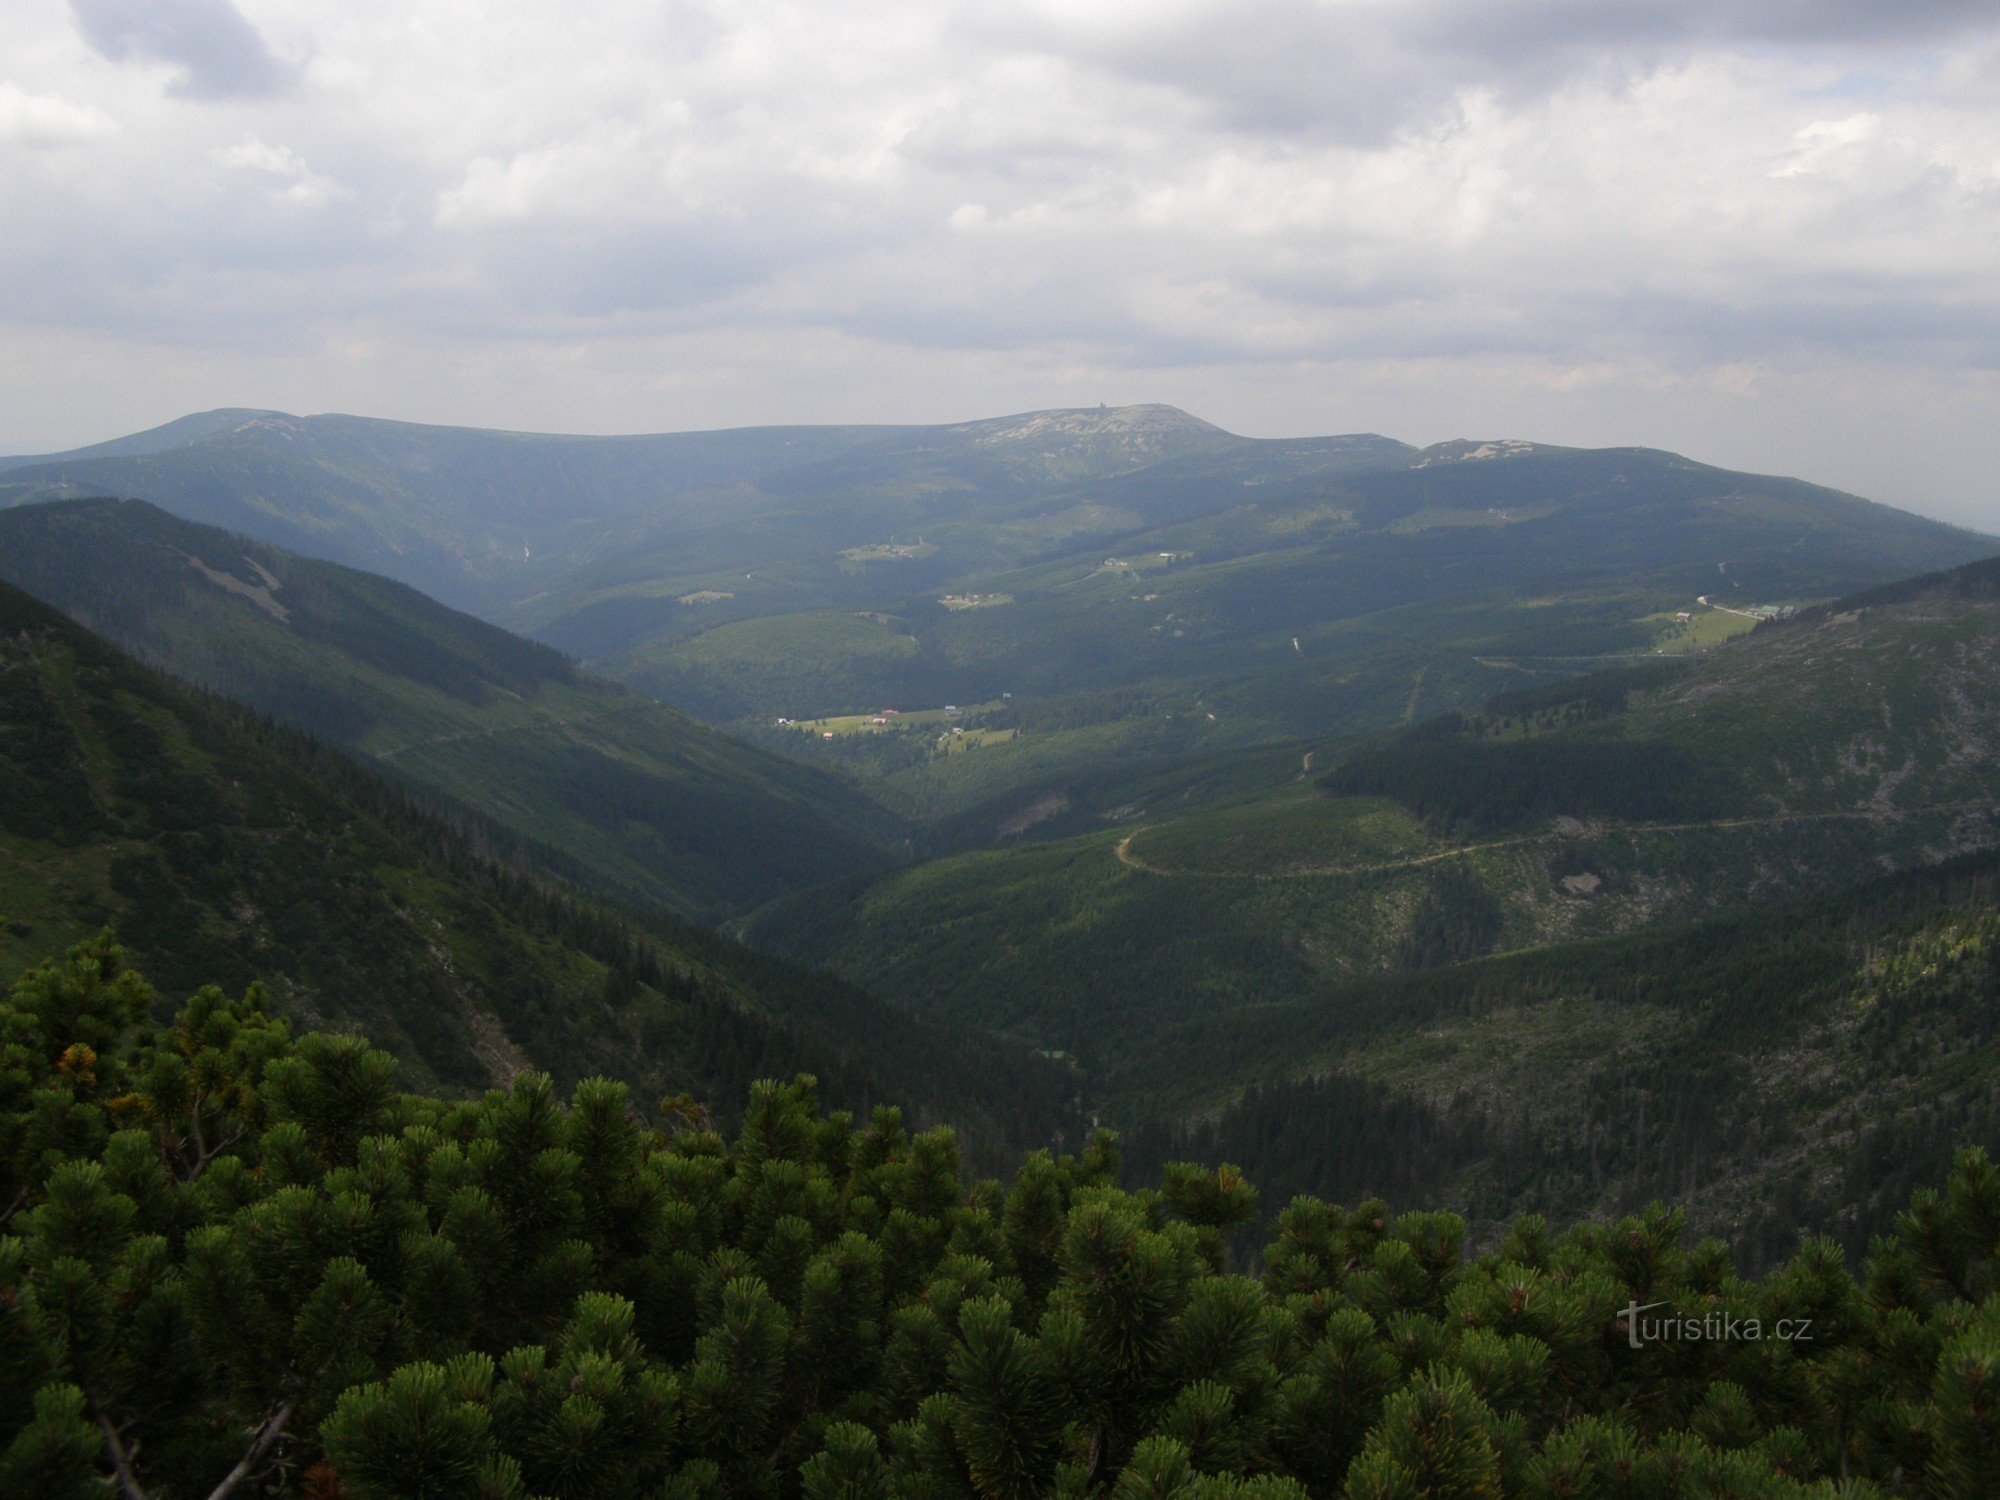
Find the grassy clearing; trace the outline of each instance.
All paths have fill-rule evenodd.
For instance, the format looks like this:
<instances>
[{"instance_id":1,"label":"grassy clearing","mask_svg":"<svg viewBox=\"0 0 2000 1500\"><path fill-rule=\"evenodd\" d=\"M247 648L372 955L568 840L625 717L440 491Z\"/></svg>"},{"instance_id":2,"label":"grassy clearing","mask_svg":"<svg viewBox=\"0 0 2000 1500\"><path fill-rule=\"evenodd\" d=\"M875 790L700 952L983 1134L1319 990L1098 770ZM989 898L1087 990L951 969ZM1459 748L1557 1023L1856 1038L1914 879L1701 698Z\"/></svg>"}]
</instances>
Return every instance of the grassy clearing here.
<instances>
[{"instance_id":1,"label":"grassy clearing","mask_svg":"<svg viewBox=\"0 0 2000 1500\"><path fill-rule=\"evenodd\" d=\"M829 716L793 724L782 720L781 726L814 741L842 741L870 735L891 735L905 740L928 741L933 755L948 756L981 747L1014 741L1020 731L1014 727L997 728L980 726L977 719L1007 707L1003 701L996 700L978 704L916 711Z\"/></svg>"},{"instance_id":2,"label":"grassy clearing","mask_svg":"<svg viewBox=\"0 0 2000 1500\"><path fill-rule=\"evenodd\" d=\"M1003 709L1007 705L999 699L976 704L903 712L889 710L873 713L828 716L785 725L816 737L892 733L940 727L964 727L968 720ZM1013 732L983 731L978 732L1011 739Z\"/></svg>"},{"instance_id":3,"label":"grassy clearing","mask_svg":"<svg viewBox=\"0 0 2000 1500\"><path fill-rule=\"evenodd\" d=\"M1441 528L1460 527L1498 527L1530 520L1542 519L1556 513L1556 506L1544 504L1535 506L1521 507L1468 509L1464 508L1430 507L1416 511L1394 523L1388 530L1396 534L1404 535Z\"/></svg>"},{"instance_id":4,"label":"grassy clearing","mask_svg":"<svg viewBox=\"0 0 2000 1500\"><path fill-rule=\"evenodd\" d=\"M1688 612L1689 619L1682 621L1677 618L1678 612L1665 612L1643 617L1639 623L1652 629L1655 648L1665 655L1684 655L1708 650L1753 629L1758 621L1745 615L1695 604Z\"/></svg>"},{"instance_id":5,"label":"grassy clearing","mask_svg":"<svg viewBox=\"0 0 2000 1500\"><path fill-rule=\"evenodd\" d=\"M816 716L851 709L856 703L887 703L909 694L905 684L920 655L920 643L896 617L879 612L823 612L763 616L729 622L677 640L654 640L603 664L614 677L710 721L769 721L772 716Z\"/></svg>"},{"instance_id":6,"label":"grassy clearing","mask_svg":"<svg viewBox=\"0 0 2000 1500\"><path fill-rule=\"evenodd\" d=\"M1121 557L1115 556L1108 557L1089 576L1107 573L1149 573L1162 571L1193 562L1194 553L1182 551L1162 551Z\"/></svg>"},{"instance_id":7,"label":"grassy clearing","mask_svg":"<svg viewBox=\"0 0 2000 1500\"><path fill-rule=\"evenodd\" d=\"M934 544L919 541L913 544L883 543L873 544L842 550L839 555L843 560L859 563L918 560L932 555L938 550Z\"/></svg>"},{"instance_id":8,"label":"grassy clearing","mask_svg":"<svg viewBox=\"0 0 2000 1500\"><path fill-rule=\"evenodd\" d=\"M937 746L940 753L950 755L992 744L1004 743L1015 738L1019 731L1014 728L995 729L954 727L938 737Z\"/></svg>"}]
</instances>

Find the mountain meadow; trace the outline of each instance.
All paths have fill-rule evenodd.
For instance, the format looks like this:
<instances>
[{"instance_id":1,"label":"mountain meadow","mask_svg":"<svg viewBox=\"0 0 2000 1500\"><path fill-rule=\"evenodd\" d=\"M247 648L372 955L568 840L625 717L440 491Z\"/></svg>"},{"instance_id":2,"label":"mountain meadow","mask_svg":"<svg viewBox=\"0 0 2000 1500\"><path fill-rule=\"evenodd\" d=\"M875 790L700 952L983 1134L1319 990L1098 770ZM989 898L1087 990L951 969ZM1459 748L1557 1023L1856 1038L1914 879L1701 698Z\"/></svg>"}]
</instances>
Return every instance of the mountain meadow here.
<instances>
[{"instance_id":1,"label":"mountain meadow","mask_svg":"<svg viewBox=\"0 0 2000 1500\"><path fill-rule=\"evenodd\" d=\"M0 1446L0 1495L896 1500L1987 1496L2000 1478L2000 541L1795 480L1725 471L1665 452L1470 439L1419 448L1374 434L1248 440L1168 406L1056 410L947 426L793 427L596 439L228 409L70 453L0 459Z\"/></svg>"}]
</instances>

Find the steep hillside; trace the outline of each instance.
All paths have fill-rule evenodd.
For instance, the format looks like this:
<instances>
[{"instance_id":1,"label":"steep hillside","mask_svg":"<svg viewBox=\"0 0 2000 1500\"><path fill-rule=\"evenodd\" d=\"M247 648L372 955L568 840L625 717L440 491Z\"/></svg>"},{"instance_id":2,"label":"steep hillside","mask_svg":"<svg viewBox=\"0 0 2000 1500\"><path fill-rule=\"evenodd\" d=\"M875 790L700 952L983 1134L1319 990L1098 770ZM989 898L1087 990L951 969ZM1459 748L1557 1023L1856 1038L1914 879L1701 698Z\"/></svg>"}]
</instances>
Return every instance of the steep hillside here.
<instances>
[{"instance_id":1,"label":"steep hillside","mask_svg":"<svg viewBox=\"0 0 2000 1500\"><path fill-rule=\"evenodd\" d=\"M783 951L828 962L924 1014L970 1018L1079 1058L1107 1112L1197 1109L1261 1076L1249 1063L1232 1072L1213 1043L1279 1005L1303 1015L1342 1009L1349 986L1414 970L1448 970L1483 957L1713 919L2000 844L2000 642L2000 564L1986 564L1783 620L1716 649L1494 698L1480 714L1446 716L1390 735L1243 758L1116 783L1091 814L1096 831L933 861L880 879L783 901L758 916L753 936Z\"/></svg>"},{"instance_id":2,"label":"steep hillside","mask_svg":"<svg viewBox=\"0 0 2000 1500\"><path fill-rule=\"evenodd\" d=\"M685 567L763 565L775 533L820 525L822 517L797 514L798 501L835 499L850 523L888 523L926 493L983 495L1117 472L1216 441L1238 441L1181 413L1136 407L1105 418L1060 412L941 428L797 427L601 438L443 428L359 418L242 411L202 414L145 434L64 454L6 460L0 498L15 501L104 493L148 498L179 515L383 573L496 618L566 582L579 566L617 568L638 545L675 546ZM754 526L753 557L697 541L718 523Z\"/></svg>"},{"instance_id":3,"label":"steep hillside","mask_svg":"<svg viewBox=\"0 0 2000 1500\"><path fill-rule=\"evenodd\" d=\"M341 745L570 856L597 877L690 916L715 921L795 888L885 865L895 823L836 777L739 743L626 689L583 673L558 653L443 607L402 585L183 521L140 502L78 501L0 511L0 576L54 604L142 658Z\"/></svg>"},{"instance_id":4,"label":"steep hillside","mask_svg":"<svg viewBox=\"0 0 2000 1500\"><path fill-rule=\"evenodd\" d=\"M1141 1173L1179 1156L1239 1163L1280 1200L1297 1191L1441 1201L1491 1223L1523 1213L1634 1212L1664 1198L1683 1204L1695 1228L1731 1238L1754 1265L1773 1265L1812 1233L1833 1233L1854 1257L1890 1225L1912 1187L1944 1169L1961 1143L2000 1147L2000 856L1990 851L1826 896L1661 933L1558 946L1420 975L1384 976L1230 1019L1191 1019L1161 1037L1163 1053L1203 1059L1206 1073L1255 1082L1209 1095L1191 1120L1141 1131L1134 1157Z\"/></svg>"},{"instance_id":5,"label":"steep hillside","mask_svg":"<svg viewBox=\"0 0 2000 1500\"><path fill-rule=\"evenodd\" d=\"M875 436L869 429L793 429L606 439L489 432L337 416L299 417L277 412L207 413L139 437L136 451L114 451L116 442L41 459L12 459L0 480L0 498L16 501L108 494L150 499L176 514L390 576L458 606L508 596L513 579L537 588L533 550L549 558L567 532L582 535L606 519L648 507L689 488L733 486L771 468L837 451Z\"/></svg>"},{"instance_id":6,"label":"steep hillside","mask_svg":"<svg viewBox=\"0 0 2000 1500\"><path fill-rule=\"evenodd\" d=\"M226 408L185 416L155 428L60 453L0 457L0 472L16 469L75 464L104 459L139 457L167 452L258 420L280 417L282 413L248 408Z\"/></svg>"},{"instance_id":7,"label":"steep hillside","mask_svg":"<svg viewBox=\"0 0 2000 1500\"><path fill-rule=\"evenodd\" d=\"M304 1025L358 1028L405 1059L414 1081L472 1090L534 1066L568 1080L603 1071L657 1092L689 1092L725 1116L735 1113L752 1078L809 1069L852 1103L890 1095L970 1118L983 1141L1039 1142L1066 1117L1069 1077L1038 1059L909 1021L840 982L770 961L668 918L634 918L588 903L474 851L529 853L478 822L455 830L328 748L151 672L12 586L0 585L0 980L108 924L171 1000L200 983L270 983L280 1009Z\"/></svg>"},{"instance_id":8,"label":"steep hillside","mask_svg":"<svg viewBox=\"0 0 2000 1500\"><path fill-rule=\"evenodd\" d=\"M1250 746L1390 726L1626 658L1702 645L1750 619L1717 612L1699 641L1677 634L1674 616L1704 594L1735 610L1829 597L1869 583L1986 554L1992 543L1810 485L1718 471L1661 453L1454 444L1418 453L1376 438L1215 445L1049 493L959 495L956 519L937 514L888 530L837 529L838 505L810 512L824 536L816 562L732 553L730 571L677 571L674 552L639 548L586 588L538 601L535 628L617 677L709 718L763 731L774 746L878 777L882 795L915 817L953 821L986 807L985 838L1122 762L1221 755ZM987 731L965 757L906 723L833 738L771 724L948 705L984 706L955 727Z\"/></svg>"},{"instance_id":9,"label":"steep hillside","mask_svg":"<svg viewBox=\"0 0 2000 1500\"><path fill-rule=\"evenodd\" d=\"M1115 763L1211 756L1296 739L1389 727L1658 649L1707 644L1748 615L1715 614L1700 641L1676 638L1674 616L1704 595L1733 610L1810 602L1987 554L1990 540L1795 480L1728 472L1650 449L1575 450L1517 441L1452 442L1421 450L1371 434L1268 441L1239 438L1168 406L1050 411L932 428L782 428L625 438L552 437L253 412L139 436L126 453L83 452L0 472L0 503L83 493L128 495L289 548L377 570L560 648L592 668L708 720L766 736L769 748L877 778L883 800L962 839L986 837ZM978 755L906 716L957 704Z\"/></svg>"},{"instance_id":10,"label":"steep hillside","mask_svg":"<svg viewBox=\"0 0 2000 1500\"><path fill-rule=\"evenodd\" d=\"M828 678L818 699L795 700L792 684L721 678L739 658L754 669L774 628L787 620L802 640L820 631L812 610L868 603L885 614L884 629L913 643L902 670L953 683L958 700L980 701L1001 689L1043 695L1172 681L1219 693L1236 714L1278 715L1264 678L1299 685L1373 664L1353 637L1353 621L1376 620L1375 633L1514 664L1652 650L1660 630L1650 616L1708 593L1739 607L1833 593L1987 554L1992 545L1950 528L1806 484L1715 470L1665 453L1521 448L1492 459L1328 440L1322 451L1303 444L1243 444L1166 461L1046 498L1103 521L1083 535L1042 537L1037 556L1016 563L981 538L959 545L941 520L922 533L923 556L860 557L854 579L772 581L768 560L746 581L666 575L647 619L640 600L669 560L642 552L625 559L603 601L537 622L543 633L669 694L706 695L716 716L859 706L895 683L858 649L855 670L878 672L841 698L842 677ZM1534 610L1469 625L1459 611L1473 604L1533 603ZM732 590L725 605L693 610L676 602L692 587ZM965 496L966 524L999 508ZM758 643L747 651L727 649L732 631Z\"/></svg>"}]
</instances>

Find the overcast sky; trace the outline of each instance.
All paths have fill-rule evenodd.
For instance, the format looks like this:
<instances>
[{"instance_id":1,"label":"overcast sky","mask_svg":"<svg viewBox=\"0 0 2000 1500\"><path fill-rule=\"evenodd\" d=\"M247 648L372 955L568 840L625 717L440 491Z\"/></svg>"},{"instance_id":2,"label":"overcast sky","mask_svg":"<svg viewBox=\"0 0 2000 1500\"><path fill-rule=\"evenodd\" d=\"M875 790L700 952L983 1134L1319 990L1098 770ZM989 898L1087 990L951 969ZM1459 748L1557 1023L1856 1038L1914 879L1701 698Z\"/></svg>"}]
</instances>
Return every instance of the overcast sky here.
<instances>
[{"instance_id":1,"label":"overcast sky","mask_svg":"<svg viewBox=\"0 0 2000 1500\"><path fill-rule=\"evenodd\" d=\"M1374 430L1422 443L1457 436L1659 445L1735 466L1789 472L2000 531L2000 6L1975 0L569 0L8 0L0 73L0 450L41 452L225 404L600 433L795 421L948 420L1056 405L1163 400L1254 436Z\"/></svg>"}]
</instances>

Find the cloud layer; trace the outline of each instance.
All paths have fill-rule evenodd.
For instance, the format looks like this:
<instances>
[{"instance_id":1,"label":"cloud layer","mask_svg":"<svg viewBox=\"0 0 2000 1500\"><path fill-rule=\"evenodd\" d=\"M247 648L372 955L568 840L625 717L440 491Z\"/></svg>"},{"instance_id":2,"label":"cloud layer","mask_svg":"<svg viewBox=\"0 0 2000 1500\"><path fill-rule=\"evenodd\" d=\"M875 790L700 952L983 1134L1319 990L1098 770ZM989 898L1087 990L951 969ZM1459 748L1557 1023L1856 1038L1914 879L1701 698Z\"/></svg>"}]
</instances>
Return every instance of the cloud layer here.
<instances>
[{"instance_id":1,"label":"cloud layer","mask_svg":"<svg viewBox=\"0 0 2000 1500\"><path fill-rule=\"evenodd\" d=\"M2000 529L1983 436L2000 418L2000 26L1986 0L1770 0L1093 0L840 0L588 0L577 6L435 0L23 0L0 45L0 323L0 445L54 447L218 403L352 409L424 419L608 430L793 420L940 419L1073 401L1173 400L1242 431L1380 429L1420 441L1464 433L1675 446L1718 461L1799 472Z\"/></svg>"},{"instance_id":2,"label":"cloud layer","mask_svg":"<svg viewBox=\"0 0 2000 1500\"><path fill-rule=\"evenodd\" d=\"M294 79L297 71L274 56L261 35L229 0L71 0L73 15L83 38L103 57L114 62L135 61L167 64L176 71L168 91L180 96L201 99L266 96L283 91Z\"/></svg>"}]
</instances>

